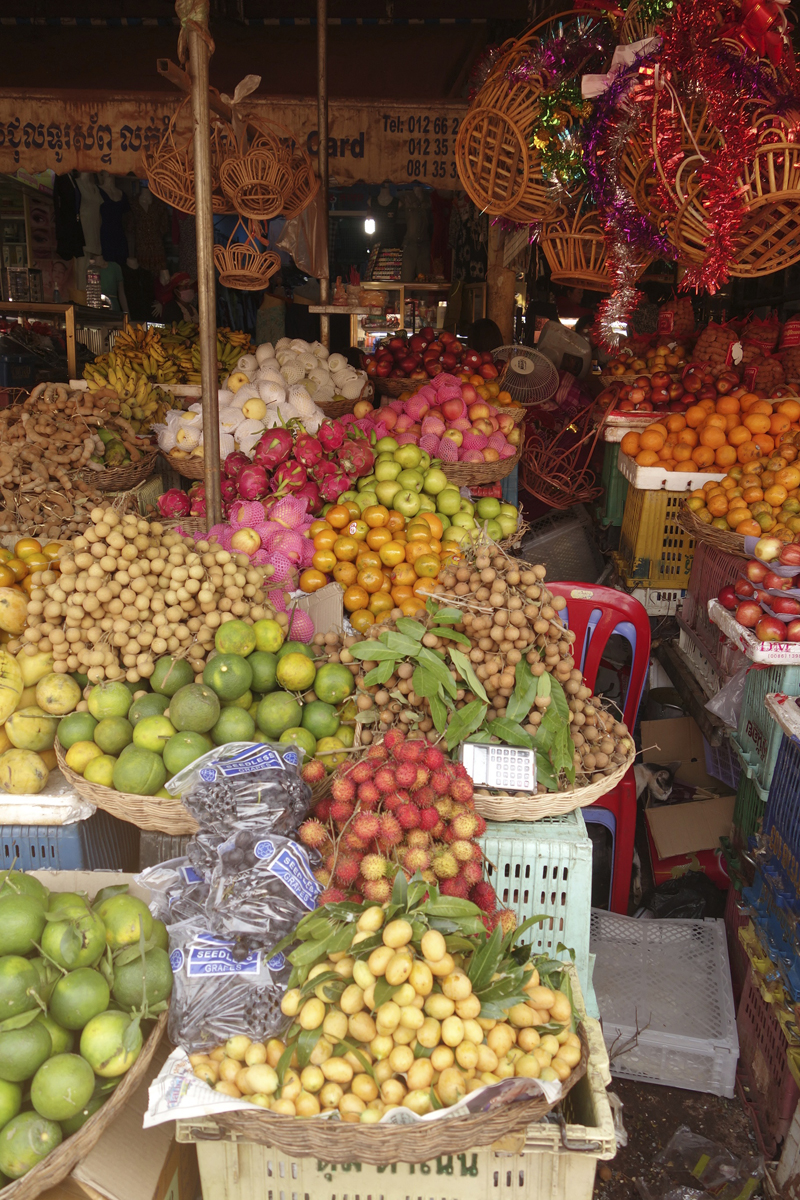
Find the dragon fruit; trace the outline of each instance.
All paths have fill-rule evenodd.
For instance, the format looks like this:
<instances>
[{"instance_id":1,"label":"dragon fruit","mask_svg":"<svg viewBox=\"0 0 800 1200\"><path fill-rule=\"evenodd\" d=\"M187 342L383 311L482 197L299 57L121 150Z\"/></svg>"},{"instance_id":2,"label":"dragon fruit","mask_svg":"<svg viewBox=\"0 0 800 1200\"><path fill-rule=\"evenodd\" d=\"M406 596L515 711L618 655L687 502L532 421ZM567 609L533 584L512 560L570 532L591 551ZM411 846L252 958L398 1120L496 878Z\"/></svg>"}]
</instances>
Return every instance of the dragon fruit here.
<instances>
[{"instance_id":1,"label":"dragon fruit","mask_svg":"<svg viewBox=\"0 0 800 1200\"><path fill-rule=\"evenodd\" d=\"M318 464L313 473L315 479L319 482L327 476L337 473L338 467L334 461L324 460Z\"/></svg>"},{"instance_id":2,"label":"dragon fruit","mask_svg":"<svg viewBox=\"0 0 800 1200\"><path fill-rule=\"evenodd\" d=\"M222 478L220 485L221 497L224 505L229 505L235 502L238 498L238 493L235 481L231 478Z\"/></svg>"},{"instance_id":3,"label":"dragon fruit","mask_svg":"<svg viewBox=\"0 0 800 1200\"><path fill-rule=\"evenodd\" d=\"M242 469L251 463L249 458L243 451L234 451L225 458L223 466L223 474L227 479L235 480Z\"/></svg>"},{"instance_id":4,"label":"dragon fruit","mask_svg":"<svg viewBox=\"0 0 800 1200\"><path fill-rule=\"evenodd\" d=\"M330 453L336 451L343 445L345 438L345 428L339 421L325 421L320 427L318 431L318 438L325 452Z\"/></svg>"},{"instance_id":5,"label":"dragon fruit","mask_svg":"<svg viewBox=\"0 0 800 1200\"><path fill-rule=\"evenodd\" d=\"M314 467L322 460L323 448L320 440L304 432L299 436L294 447L294 456L303 466L309 469Z\"/></svg>"},{"instance_id":6,"label":"dragon fruit","mask_svg":"<svg viewBox=\"0 0 800 1200\"><path fill-rule=\"evenodd\" d=\"M336 472L325 476L319 487L321 499L325 502L336 503L340 494L349 489L349 478L340 472Z\"/></svg>"},{"instance_id":7,"label":"dragon fruit","mask_svg":"<svg viewBox=\"0 0 800 1200\"><path fill-rule=\"evenodd\" d=\"M322 505L319 488L316 482L308 478L306 483L294 493L296 497L306 499L308 503L308 511L316 515L321 509Z\"/></svg>"},{"instance_id":8,"label":"dragon fruit","mask_svg":"<svg viewBox=\"0 0 800 1200\"><path fill-rule=\"evenodd\" d=\"M338 463L348 475L355 477L361 477L369 474L372 468L375 456L364 438L356 440L348 439L338 457Z\"/></svg>"},{"instance_id":9,"label":"dragon fruit","mask_svg":"<svg viewBox=\"0 0 800 1200\"><path fill-rule=\"evenodd\" d=\"M293 440L290 431L282 427L276 427L263 434L254 447L254 462L269 470L273 470L287 458L293 448Z\"/></svg>"},{"instance_id":10,"label":"dragon fruit","mask_svg":"<svg viewBox=\"0 0 800 1200\"><path fill-rule=\"evenodd\" d=\"M272 490L277 491L278 489L295 491L302 487L307 481L307 474L306 469L301 463L284 461L277 466L272 477Z\"/></svg>"},{"instance_id":11,"label":"dragon fruit","mask_svg":"<svg viewBox=\"0 0 800 1200\"><path fill-rule=\"evenodd\" d=\"M245 500L259 500L269 492L269 481L266 470L263 464L255 461L242 469L236 481L237 490L240 497Z\"/></svg>"},{"instance_id":12,"label":"dragon fruit","mask_svg":"<svg viewBox=\"0 0 800 1200\"><path fill-rule=\"evenodd\" d=\"M172 488L158 498L157 505L159 513L163 518L176 519L188 515L191 509L191 501L188 495L180 489Z\"/></svg>"},{"instance_id":13,"label":"dragon fruit","mask_svg":"<svg viewBox=\"0 0 800 1200\"><path fill-rule=\"evenodd\" d=\"M195 516L206 517L206 497L204 485L197 483L192 486L189 491L190 509L191 515Z\"/></svg>"}]
</instances>

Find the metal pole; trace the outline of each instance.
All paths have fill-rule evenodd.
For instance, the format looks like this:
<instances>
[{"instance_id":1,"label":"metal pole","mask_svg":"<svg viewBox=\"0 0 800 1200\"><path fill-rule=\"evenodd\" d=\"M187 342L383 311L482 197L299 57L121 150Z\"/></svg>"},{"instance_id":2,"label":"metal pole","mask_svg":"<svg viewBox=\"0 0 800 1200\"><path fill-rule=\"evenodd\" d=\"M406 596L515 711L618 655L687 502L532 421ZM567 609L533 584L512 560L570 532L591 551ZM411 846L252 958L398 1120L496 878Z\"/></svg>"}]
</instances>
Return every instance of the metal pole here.
<instances>
[{"instance_id":1,"label":"metal pole","mask_svg":"<svg viewBox=\"0 0 800 1200\"><path fill-rule=\"evenodd\" d=\"M194 171L198 283L204 459L204 474L207 528L222 521L218 402L218 380L214 261L213 256L213 220L211 190L209 83L210 48L201 31L190 23L188 27L189 67L192 83L191 101L193 121Z\"/></svg>"},{"instance_id":2,"label":"metal pole","mask_svg":"<svg viewBox=\"0 0 800 1200\"><path fill-rule=\"evenodd\" d=\"M327 0L317 0L317 54L318 76L318 135L319 139L318 160L321 202L324 224L325 261L324 274L320 281L320 306L329 305L328 212L328 188L329 184L328 161L328 87L327 64ZM330 347L330 317L323 313L320 317L320 334L322 345Z\"/></svg>"}]
</instances>

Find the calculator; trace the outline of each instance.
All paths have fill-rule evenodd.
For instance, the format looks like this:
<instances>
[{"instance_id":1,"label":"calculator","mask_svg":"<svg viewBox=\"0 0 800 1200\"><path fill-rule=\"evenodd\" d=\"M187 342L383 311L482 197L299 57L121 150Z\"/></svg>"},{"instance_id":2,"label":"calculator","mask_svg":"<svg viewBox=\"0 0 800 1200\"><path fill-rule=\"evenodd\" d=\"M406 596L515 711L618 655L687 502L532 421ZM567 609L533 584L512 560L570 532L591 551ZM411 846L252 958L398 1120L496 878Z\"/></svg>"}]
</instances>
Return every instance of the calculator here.
<instances>
[{"instance_id":1,"label":"calculator","mask_svg":"<svg viewBox=\"0 0 800 1200\"><path fill-rule=\"evenodd\" d=\"M501 744L463 743L460 753L461 761L475 784L510 791L537 791L535 751Z\"/></svg>"}]
</instances>

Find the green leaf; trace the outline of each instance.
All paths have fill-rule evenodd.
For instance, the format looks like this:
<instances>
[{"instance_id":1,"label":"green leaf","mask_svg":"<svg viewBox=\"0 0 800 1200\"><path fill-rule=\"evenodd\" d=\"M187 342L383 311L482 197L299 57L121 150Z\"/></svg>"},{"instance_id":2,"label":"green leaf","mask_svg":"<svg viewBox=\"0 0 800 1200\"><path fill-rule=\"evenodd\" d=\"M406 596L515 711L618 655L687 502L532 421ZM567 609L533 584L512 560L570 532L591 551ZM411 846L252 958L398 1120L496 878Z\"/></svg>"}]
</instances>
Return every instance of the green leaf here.
<instances>
[{"instance_id":1,"label":"green leaf","mask_svg":"<svg viewBox=\"0 0 800 1200\"><path fill-rule=\"evenodd\" d=\"M312 1053L323 1033L321 1024L319 1027L309 1030L303 1029L298 1036L297 1043L297 1048L298 1064L301 1070L305 1068L308 1064Z\"/></svg>"},{"instance_id":2,"label":"green leaf","mask_svg":"<svg viewBox=\"0 0 800 1200\"><path fill-rule=\"evenodd\" d=\"M484 719L488 705L478 700L473 700L455 713L448 727L446 735L446 742L448 750L452 749L463 741L481 725Z\"/></svg>"},{"instance_id":3,"label":"green leaf","mask_svg":"<svg viewBox=\"0 0 800 1200\"><path fill-rule=\"evenodd\" d=\"M355 717L355 722L359 724L369 724L377 722L379 719L379 711L375 708L362 712L358 712Z\"/></svg>"},{"instance_id":4,"label":"green leaf","mask_svg":"<svg viewBox=\"0 0 800 1200\"><path fill-rule=\"evenodd\" d=\"M456 897L439 897L430 900L420 907L426 915L446 918L457 919L461 917L480 917L480 909L470 901Z\"/></svg>"},{"instance_id":5,"label":"green leaf","mask_svg":"<svg viewBox=\"0 0 800 1200\"><path fill-rule=\"evenodd\" d=\"M468 657L452 647L448 647L448 651L450 658L459 674L474 694L488 704L488 697L482 684L475 673Z\"/></svg>"},{"instance_id":6,"label":"green leaf","mask_svg":"<svg viewBox=\"0 0 800 1200\"><path fill-rule=\"evenodd\" d=\"M432 1085L429 1090L429 1097L433 1110L436 1111L442 1109L444 1106L437 1096Z\"/></svg>"},{"instance_id":7,"label":"green leaf","mask_svg":"<svg viewBox=\"0 0 800 1200\"><path fill-rule=\"evenodd\" d=\"M11 1030L16 1030L25 1027L33 1022L41 1013L41 1009L37 1007L24 1013L13 1016L0 1023L0 1032L5 1032Z\"/></svg>"},{"instance_id":8,"label":"green leaf","mask_svg":"<svg viewBox=\"0 0 800 1200\"><path fill-rule=\"evenodd\" d=\"M124 1049L128 1052L132 1052L136 1049L138 1038L141 1018L137 1016L132 1018L122 1037L122 1044Z\"/></svg>"},{"instance_id":9,"label":"green leaf","mask_svg":"<svg viewBox=\"0 0 800 1200\"><path fill-rule=\"evenodd\" d=\"M381 641L385 636L385 643L388 648L397 655L404 657L410 656L414 657L418 655L420 648L419 641L399 633L389 632L385 635L382 635Z\"/></svg>"},{"instance_id":10,"label":"green leaf","mask_svg":"<svg viewBox=\"0 0 800 1200\"><path fill-rule=\"evenodd\" d=\"M418 696L430 699L434 697L438 698L441 689L441 685L439 681L432 671L426 665L421 665L416 667L412 676L412 686L414 691Z\"/></svg>"},{"instance_id":11,"label":"green leaf","mask_svg":"<svg viewBox=\"0 0 800 1200\"><path fill-rule=\"evenodd\" d=\"M423 1058L430 1058L433 1051L433 1047L424 1047L418 1041L414 1049L414 1059Z\"/></svg>"},{"instance_id":12,"label":"green leaf","mask_svg":"<svg viewBox=\"0 0 800 1200\"><path fill-rule=\"evenodd\" d=\"M390 649L379 640L367 640L354 644L350 649L351 654L357 659L378 662L390 659L395 660L403 656ZM414 653L418 647L414 642Z\"/></svg>"},{"instance_id":13,"label":"green leaf","mask_svg":"<svg viewBox=\"0 0 800 1200\"><path fill-rule=\"evenodd\" d=\"M460 609L450 607L438 609L434 614L433 619L435 624L460 624L463 619L463 613Z\"/></svg>"},{"instance_id":14,"label":"green leaf","mask_svg":"<svg viewBox=\"0 0 800 1200\"><path fill-rule=\"evenodd\" d=\"M535 925L541 925L544 921L552 919L548 914L543 914L528 918L513 930L509 932L504 939L504 952L508 953L514 945L518 942L521 935Z\"/></svg>"},{"instance_id":15,"label":"green leaf","mask_svg":"<svg viewBox=\"0 0 800 1200\"><path fill-rule=\"evenodd\" d=\"M334 935L330 934L328 938L318 941L312 941L303 943L290 953L289 960L294 966L303 967L310 967L321 958L326 957L329 945L333 940ZM274 955L275 951L270 952Z\"/></svg>"},{"instance_id":16,"label":"green leaf","mask_svg":"<svg viewBox=\"0 0 800 1200\"><path fill-rule=\"evenodd\" d=\"M300 989L301 995L304 999L314 993L317 987L321 986L326 983L343 979L336 971L326 971L320 973L312 978L307 978Z\"/></svg>"},{"instance_id":17,"label":"green leaf","mask_svg":"<svg viewBox=\"0 0 800 1200\"><path fill-rule=\"evenodd\" d=\"M460 934L452 934L445 937L446 949L451 953L473 953L476 947L476 943Z\"/></svg>"},{"instance_id":18,"label":"green leaf","mask_svg":"<svg viewBox=\"0 0 800 1200\"><path fill-rule=\"evenodd\" d=\"M537 771L537 783L542 783L548 791L553 792L558 791L558 781L548 757L545 754L537 753L536 765ZM534 746L537 750L539 746Z\"/></svg>"},{"instance_id":19,"label":"green leaf","mask_svg":"<svg viewBox=\"0 0 800 1200\"><path fill-rule=\"evenodd\" d=\"M533 739L516 721L505 718L497 718L489 723L487 727L491 734L499 738L501 742L514 746L518 746L533 749Z\"/></svg>"},{"instance_id":20,"label":"green leaf","mask_svg":"<svg viewBox=\"0 0 800 1200\"><path fill-rule=\"evenodd\" d=\"M448 709L438 695L433 695L428 698L432 719L437 732L442 733L445 731L448 719Z\"/></svg>"},{"instance_id":21,"label":"green leaf","mask_svg":"<svg viewBox=\"0 0 800 1200\"><path fill-rule=\"evenodd\" d=\"M62 935L59 948L62 960L68 961L74 957L80 951L82 944L82 939L76 928L70 923L65 929Z\"/></svg>"},{"instance_id":22,"label":"green leaf","mask_svg":"<svg viewBox=\"0 0 800 1200\"><path fill-rule=\"evenodd\" d=\"M437 636L458 642L471 648L472 644L469 638L464 634L456 630L450 630L440 626L437 630Z\"/></svg>"},{"instance_id":23,"label":"green leaf","mask_svg":"<svg viewBox=\"0 0 800 1200\"><path fill-rule=\"evenodd\" d=\"M493 930L491 935L473 955L467 971L475 993L488 984L496 972L502 958L502 927L498 924Z\"/></svg>"},{"instance_id":24,"label":"green leaf","mask_svg":"<svg viewBox=\"0 0 800 1200\"><path fill-rule=\"evenodd\" d=\"M530 668L524 657L515 666L515 691L509 699L506 709L506 718L513 721L520 721L528 716L538 692L538 678L532 675Z\"/></svg>"},{"instance_id":25,"label":"green leaf","mask_svg":"<svg viewBox=\"0 0 800 1200\"><path fill-rule=\"evenodd\" d=\"M380 933L376 933L364 939L356 945L351 947L351 954L358 959L362 959L369 956L373 951L383 944Z\"/></svg>"},{"instance_id":26,"label":"green leaf","mask_svg":"<svg viewBox=\"0 0 800 1200\"><path fill-rule=\"evenodd\" d=\"M280 1085L282 1086L286 1070L289 1068L296 1046L296 1038L288 1043L277 1064L276 1071ZM337 1048L332 1052L337 1055Z\"/></svg>"},{"instance_id":27,"label":"green leaf","mask_svg":"<svg viewBox=\"0 0 800 1200\"><path fill-rule=\"evenodd\" d=\"M402 617L395 622L395 626L401 633L409 636L417 641L421 641L426 631L426 627L421 623L411 618L406 617Z\"/></svg>"},{"instance_id":28,"label":"green leaf","mask_svg":"<svg viewBox=\"0 0 800 1200\"><path fill-rule=\"evenodd\" d=\"M391 904L405 908L407 904L408 894L408 885L405 873L401 870L396 874L392 889L391 900Z\"/></svg>"},{"instance_id":29,"label":"green leaf","mask_svg":"<svg viewBox=\"0 0 800 1200\"><path fill-rule=\"evenodd\" d=\"M377 684L382 684L388 681L394 671L394 662L388 659L371 670L364 677L364 685L368 687Z\"/></svg>"},{"instance_id":30,"label":"green leaf","mask_svg":"<svg viewBox=\"0 0 800 1200\"><path fill-rule=\"evenodd\" d=\"M116 885L111 885L102 889L96 894L92 903L92 907L96 908L105 900L119 894L127 894L129 889L127 884L120 884Z\"/></svg>"},{"instance_id":31,"label":"green leaf","mask_svg":"<svg viewBox=\"0 0 800 1200\"><path fill-rule=\"evenodd\" d=\"M357 1059L362 1066L365 1072L374 1078L374 1071L370 1062L365 1057L359 1048L353 1043L347 1039L341 1039L339 1045L343 1045L345 1048L342 1052L343 1054L350 1053L354 1054Z\"/></svg>"},{"instance_id":32,"label":"green leaf","mask_svg":"<svg viewBox=\"0 0 800 1200\"><path fill-rule=\"evenodd\" d=\"M418 654L420 664L424 663L447 692L455 699L457 691L456 684L442 660L431 650L424 648Z\"/></svg>"},{"instance_id":33,"label":"green leaf","mask_svg":"<svg viewBox=\"0 0 800 1200\"><path fill-rule=\"evenodd\" d=\"M376 1009L392 997L401 985L394 986L389 984L384 977L380 977L376 982L374 990L374 999L373 1008Z\"/></svg>"}]
</instances>

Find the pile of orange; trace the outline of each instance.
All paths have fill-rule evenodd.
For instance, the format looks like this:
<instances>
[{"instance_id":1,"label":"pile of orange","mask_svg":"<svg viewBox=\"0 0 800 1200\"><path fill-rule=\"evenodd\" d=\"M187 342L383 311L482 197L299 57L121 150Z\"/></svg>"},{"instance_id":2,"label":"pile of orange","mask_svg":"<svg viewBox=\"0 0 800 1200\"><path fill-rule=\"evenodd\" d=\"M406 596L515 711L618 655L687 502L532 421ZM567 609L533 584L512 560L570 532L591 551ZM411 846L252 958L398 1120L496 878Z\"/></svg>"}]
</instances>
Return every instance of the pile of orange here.
<instances>
[{"instance_id":1,"label":"pile of orange","mask_svg":"<svg viewBox=\"0 0 800 1200\"><path fill-rule=\"evenodd\" d=\"M800 438L800 434L791 433L780 444L773 455L734 465L721 481L711 481L692 493L687 502L698 518L707 524L743 535L758 536L767 533L786 542L793 542L800 533L800 466L796 465L798 447L792 439Z\"/></svg>"},{"instance_id":2,"label":"pile of orange","mask_svg":"<svg viewBox=\"0 0 800 1200\"><path fill-rule=\"evenodd\" d=\"M624 436L619 448L641 466L680 472L721 473L736 464L746 464L772 454L789 435L800 429L800 400L786 399L774 404L737 388L743 393L721 395L716 400L704 399L690 406L683 413L671 412L639 433L631 431Z\"/></svg>"},{"instance_id":3,"label":"pile of orange","mask_svg":"<svg viewBox=\"0 0 800 1200\"><path fill-rule=\"evenodd\" d=\"M61 547L61 542L50 542L43 546L39 540L31 537L17 540L12 551L0 546L0 587L20 587L28 596L34 584L35 573L46 570L59 571L57 560Z\"/></svg>"},{"instance_id":4,"label":"pile of orange","mask_svg":"<svg viewBox=\"0 0 800 1200\"><path fill-rule=\"evenodd\" d=\"M382 505L368 506L362 513L354 502L335 505L310 526L307 535L313 541L315 549L311 567L300 573L299 586L304 592L314 592L333 579L344 587L344 606L354 627L360 632L374 622L383 619L396 607L406 615L412 615L424 606L426 597L437 589L437 578L444 562L459 556L456 543L443 544L443 524L436 513L422 512L408 520L401 514Z\"/></svg>"}]
</instances>

